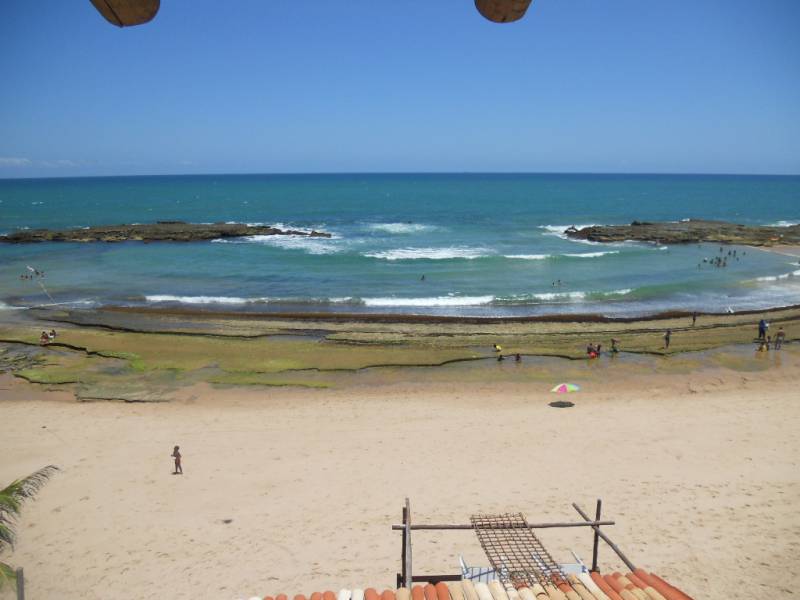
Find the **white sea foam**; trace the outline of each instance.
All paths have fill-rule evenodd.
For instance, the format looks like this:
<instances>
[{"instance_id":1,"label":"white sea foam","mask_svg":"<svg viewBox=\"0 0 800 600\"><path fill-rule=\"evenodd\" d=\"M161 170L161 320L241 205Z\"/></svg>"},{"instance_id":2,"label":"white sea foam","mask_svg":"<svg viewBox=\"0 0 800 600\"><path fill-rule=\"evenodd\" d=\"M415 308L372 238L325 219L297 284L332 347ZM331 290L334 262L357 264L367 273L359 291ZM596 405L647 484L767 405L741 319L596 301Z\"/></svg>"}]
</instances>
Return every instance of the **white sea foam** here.
<instances>
[{"instance_id":1,"label":"white sea foam","mask_svg":"<svg viewBox=\"0 0 800 600\"><path fill-rule=\"evenodd\" d=\"M609 298L630 294L633 290L629 288L606 291L605 292L595 291L590 292L584 291L559 291L527 294L498 299L499 303L508 304L524 304L530 302L561 302L580 301L596 299Z\"/></svg>"},{"instance_id":2,"label":"white sea foam","mask_svg":"<svg viewBox=\"0 0 800 600\"><path fill-rule=\"evenodd\" d=\"M557 259L561 257L582 258L598 258L606 255L619 254L619 250L613 250L611 251L603 251L584 253L547 254L528 254L506 255L504 257L509 259L532 260L536 260Z\"/></svg>"},{"instance_id":3,"label":"white sea foam","mask_svg":"<svg viewBox=\"0 0 800 600\"><path fill-rule=\"evenodd\" d=\"M756 278L751 281L762 282L772 282L777 281L784 280L796 277L800 277L800 269L794 271L774 276L764 276Z\"/></svg>"},{"instance_id":4,"label":"white sea foam","mask_svg":"<svg viewBox=\"0 0 800 600\"><path fill-rule=\"evenodd\" d=\"M423 224L395 222L397 223L376 223L370 224L366 227L373 231L379 231L394 234L411 234L432 231L439 229L437 226Z\"/></svg>"},{"instance_id":5,"label":"white sea foam","mask_svg":"<svg viewBox=\"0 0 800 600\"><path fill-rule=\"evenodd\" d=\"M97 306L99 303L95 300L91 300L86 299L82 300L72 300L68 301L58 302L43 303L35 305L37 307L64 306Z\"/></svg>"},{"instance_id":6,"label":"white sea foam","mask_svg":"<svg viewBox=\"0 0 800 600\"><path fill-rule=\"evenodd\" d=\"M240 305L256 301L259 299L251 299L236 297L212 296L188 296L166 295L149 295L145 297L147 302L154 303L162 303L167 302L187 304L223 304Z\"/></svg>"},{"instance_id":7,"label":"white sea foam","mask_svg":"<svg viewBox=\"0 0 800 600\"><path fill-rule=\"evenodd\" d=\"M573 228L580 230L584 228L591 227L599 226L599 224L591 223L589 224L565 225L545 225L539 226L539 228L545 230L548 234L553 235L560 237L566 237L564 232L568 229Z\"/></svg>"},{"instance_id":8,"label":"white sea foam","mask_svg":"<svg viewBox=\"0 0 800 600\"><path fill-rule=\"evenodd\" d=\"M585 253L568 253L563 255L565 256L577 258L596 258L601 257L606 255L619 254L619 251L615 250L613 251L604 251Z\"/></svg>"},{"instance_id":9,"label":"white sea foam","mask_svg":"<svg viewBox=\"0 0 800 600\"><path fill-rule=\"evenodd\" d=\"M769 226L778 227L788 227L796 225L800 225L800 221L795 221L781 220L774 223L769 224Z\"/></svg>"},{"instance_id":10,"label":"white sea foam","mask_svg":"<svg viewBox=\"0 0 800 600\"><path fill-rule=\"evenodd\" d=\"M574 225L543 225L538 228L545 230L545 235L552 235L568 241L592 245L598 245L602 243L583 239L578 239L567 236L564 232ZM596 226L596 224L579 224L573 226L579 230L588 227Z\"/></svg>"},{"instance_id":11,"label":"white sea foam","mask_svg":"<svg viewBox=\"0 0 800 600\"><path fill-rule=\"evenodd\" d=\"M342 249L334 240L338 239L335 235L330 238L316 237L311 237L299 235L254 235L240 238L230 239L223 239L221 238L212 240L213 243L226 243L233 244L252 243L272 246L290 250L300 250L310 254L333 254L341 251Z\"/></svg>"},{"instance_id":12,"label":"white sea foam","mask_svg":"<svg viewBox=\"0 0 800 600\"><path fill-rule=\"evenodd\" d=\"M24 307L9 305L1 301L0 302L0 310L23 310L27 307Z\"/></svg>"},{"instance_id":13,"label":"white sea foam","mask_svg":"<svg viewBox=\"0 0 800 600\"><path fill-rule=\"evenodd\" d=\"M363 298L364 305L370 307L444 307L475 306L486 305L493 302L494 296L489 295L485 296L453 296L431 297L407 298L378 297L372 298Z\"/></svg>"},{"instance_id":14,"label":"white sea foam","mask_svg":"<svg viewBox=\"0 0 800 600\"><path fill-rule=\"evenodd\" d=\"M543 293L531 294L531 297L538 300L550 301L557 300L576 300L574 299L583 300L586 296L586 292L580 291L574 291L570 292L561 292Z\"/></svg>"},{"instance_id":15,"label":"white sea foam","mask_svg":"<svg viewBox=\"0 0 800 600\"><path fill-rule=\"evenodd\" d=\"M364 256L392 261L397 260L412 260L421 259L434 260L459 259L474 259L489 255L485 250L480 248L460 247L447 247L443 248L401 248L377 252L365 253Z\"/></svg>"}]
</instances>

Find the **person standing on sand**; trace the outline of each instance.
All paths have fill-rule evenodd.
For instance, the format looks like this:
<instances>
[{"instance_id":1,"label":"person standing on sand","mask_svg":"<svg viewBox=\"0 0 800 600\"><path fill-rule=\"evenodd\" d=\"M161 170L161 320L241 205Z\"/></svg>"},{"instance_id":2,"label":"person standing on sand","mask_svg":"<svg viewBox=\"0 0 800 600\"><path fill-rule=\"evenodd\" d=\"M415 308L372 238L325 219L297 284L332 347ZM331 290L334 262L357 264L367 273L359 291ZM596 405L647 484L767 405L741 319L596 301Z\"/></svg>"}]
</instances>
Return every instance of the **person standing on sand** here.
<instances>
[{"instance_id":1,"label":"person standing on sand","mask_svg":"<svg viewBox=\"0 0 800 600\"><path fill-rule=\"evenodd\" d=\"M175 470L172 474L183 474L181 462L181 454L179 450L179 446L176 445L171 456L174 458L174 462Z\"/></svg>"},{"instance_id":2,"label":"person standing on sand","mask_svg":"<svg viewBox=\"0 0 800 600\"><path fill-rule=\"evenodd\" d=\"M758 327L758 339L762 340L765 339L768 327L768 325L763 317L759 322Z\"/></svg>"},{"instance_id":3,"label":"person standing on sand","mask_svg":"<svg viewBox=\"0 0 800 600\"><path fill-rule=\"evenodd\" d=\"M785 338L785 333L782 327L780 327L775 337L774 348L776 350L780 350L783 342Z\"/></svg>"},{"instance_id":4,"label":"person standing on sand","mask_svg":"<svg viewBox=\"0 0 800 600\"><path fill-rule=\"evenodd\" d=\"M667 328L666 332L663 337L664 337L665 347L664 345L665 350L668 350L670 345L671 337L671 330Z\"/></svg>"},{"instance_id":5,"label":"person standing on sand","mask_svg":"<svg viewBox=\"0 0 800 600\"><path fill-rule=\"evenodd\" d=\"M692 315L692 326L694 327L696 323L697 317L697 313L695 310Z\"/></svg>"}]
</instances>

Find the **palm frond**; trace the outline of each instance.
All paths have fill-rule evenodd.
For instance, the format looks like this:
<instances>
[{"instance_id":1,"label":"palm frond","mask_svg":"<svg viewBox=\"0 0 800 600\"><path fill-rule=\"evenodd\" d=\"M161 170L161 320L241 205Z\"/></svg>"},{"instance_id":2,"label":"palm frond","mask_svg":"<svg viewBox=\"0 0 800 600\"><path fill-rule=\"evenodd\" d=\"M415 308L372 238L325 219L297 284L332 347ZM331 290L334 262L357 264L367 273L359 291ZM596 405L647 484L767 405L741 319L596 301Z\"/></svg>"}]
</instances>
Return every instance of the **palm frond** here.
<instances>
[{"instance_id":1,"label":"palm frond","mask_svg":"<svg viewBox=\"0 0 800 600\"><path fill-rule=\"evenodd\" d=\"M55 465L48 465L26 477L15 481L6 487L0 490L0 552L6 546L13 546L15 538L14 523L19 514L22 503L26 500L32 499L35 495L54 473L59 470Z\"/></svg>"},{"instance_id":2,"label":"palm frond","mask_svg":"<svg viewBox=\"0 0 800 600\"><path fill-rule=\"evenodd\" d=\"M16 572L11 566L5 563L0 562L0 591L6 588L7 584L13 588L16 588L17 581Z\"/></svg>"},{"instance_id":3,"label":"palm frond","mask_svg":"<svg viewBox=\"0 0 800 600\"><path fill-rule=\"evenodd\" d=\"M0 522L0 549L5 545L12 546L14 539L14 533L12 529L8 526Z\"/></svg>"},{"instance_id":4,"label":"palm frond","mask_svg":"<svg viewBox=\"0 0 800 600\"><path fill-rule=\"evenodd\" d=\"M8 486L0 491L0 496L6 496L20 502L32 498L58 469L56 465L49 465L40 469L28 476L17 480L13 482Z\"/></svg>"}]
</instances>

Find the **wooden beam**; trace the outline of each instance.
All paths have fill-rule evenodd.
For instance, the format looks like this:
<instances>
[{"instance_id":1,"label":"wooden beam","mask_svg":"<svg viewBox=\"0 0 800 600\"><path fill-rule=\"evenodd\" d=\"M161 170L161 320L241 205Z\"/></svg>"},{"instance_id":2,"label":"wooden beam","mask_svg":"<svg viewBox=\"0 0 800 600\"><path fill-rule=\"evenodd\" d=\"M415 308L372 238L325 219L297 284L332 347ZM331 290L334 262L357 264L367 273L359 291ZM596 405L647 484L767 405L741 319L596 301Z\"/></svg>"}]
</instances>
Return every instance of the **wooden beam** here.
<instances>
[{"instance_id":1,"label":"wooden beam","mask_svg":"<svg viewBox=\"0 0 800 600\"><path fill-rule=\"evenodd\" d=\"M23 569L19 567L16 571L16 588L17 600L25 600L24 575Z\"/></svg>"},{"instance_id":2,"label":"wooden beam","mask_svg":"<svg viewBox=\"0 0 800 600\"><path fill-rule=\"evenodd\" d=\"M592 568L593 573L598 571L598 557L599 535L599 525L594 531L593 549ZM595 522L600 521L602 503L601 499L597 499L596 508L596 515Z\"/></svg>"},{"instance_id":3,"label":"wooden beam","mask_svg":"<svg viewBox=\"0 0 800 600\"><path fill-rule=\"evenodd\" d=\"M528 524L527 527L531 529L559 528L580 527L593 527L611 525L615 525L615 521L611 520L601 521L594 521L590 520L587 522L574 522L542 523ZM409 525L409 530L474 530L473 524L419 524L417 525ZM396 524L392 526L392 530L406 530L405 524ZM497 528L506 528L499 525Z\"/></svg>"},{"instance_id":4,"label":"wooden beam","mask_svg":"<svg viewBox=\"0 0 800 600\"><path fill-rule=\"evenodd\" d=\"M405 517L404 521L405 529L403 537L404 544L404 586L410 590L413 581L412 570L412 555L411 532L411 522L410 501L406 497L405 502L404 513Z\"/></svg>"},{"instance_id":5,"label":"wooden beam","mask_svg":"<svg viewBox=\"0 0 800 600\"><path fill-rule=\"evenodd\" d=\"M439 582L452 581L461 581L463 576L459 574L457 575L424 575L414 576L412 579L413 582L426 582L430 583L435 584Z\"/></svg>"},{"instance_id":6,"label":"wooden beam","mask_svg":"<svg viewBox=\"0 0 800 600\"><path fill-rule=\"evenodd\" d=\"M629 560L616 545L605 533L600 530L599 525L592 525L593 528L598 536L606 542L631 571L635 571L636 567ZM591 520L581 508L576 503L572 503L573 508L574 508L586 522L591 522Z\"/></svg>"},{"instance_id":7,"label":"wooden beam","mask_svg":"<svg viewBox=\"0 0 800 600\"><path fill-rule=\"evenodd\" d=\"M405 586L407 567L406 561L407 555L407 537L405 533L405 527L407 520L407 509L405 505L402 509L402 521L404 528L404 533L402 537L401 548L401 573L398 577L397 587Z\"/></svg>"}]
</instances>

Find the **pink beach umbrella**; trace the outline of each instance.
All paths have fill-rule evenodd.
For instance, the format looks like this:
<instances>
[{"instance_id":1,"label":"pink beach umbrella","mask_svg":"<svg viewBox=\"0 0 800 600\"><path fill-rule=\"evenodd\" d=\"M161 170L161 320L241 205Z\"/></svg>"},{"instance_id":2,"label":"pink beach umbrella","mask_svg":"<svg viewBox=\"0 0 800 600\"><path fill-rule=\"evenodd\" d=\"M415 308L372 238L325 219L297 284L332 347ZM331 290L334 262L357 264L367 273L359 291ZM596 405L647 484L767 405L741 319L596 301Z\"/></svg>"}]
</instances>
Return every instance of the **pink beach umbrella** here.
<instances>
[{"instance_id":1,"label":"pink beach umbrella","mask_svg":"<svg viewBox=\"0 0 800 600\"><path fill-rule=\"evenodd\" d=\"M550 392L559 393L563 393L576 392L580 390L580 388L578 385L570 383L561 383L552 388Z\"/></svg>"}]
</instances>

